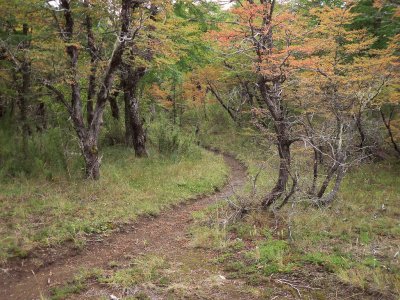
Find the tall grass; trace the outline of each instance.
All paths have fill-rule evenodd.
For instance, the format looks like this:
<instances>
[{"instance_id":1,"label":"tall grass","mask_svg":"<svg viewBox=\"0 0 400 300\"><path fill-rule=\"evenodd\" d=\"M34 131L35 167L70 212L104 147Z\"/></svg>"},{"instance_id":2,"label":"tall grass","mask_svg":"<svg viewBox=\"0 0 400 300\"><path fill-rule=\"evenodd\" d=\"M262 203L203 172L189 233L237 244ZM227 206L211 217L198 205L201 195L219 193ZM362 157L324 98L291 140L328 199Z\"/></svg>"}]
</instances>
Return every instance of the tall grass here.
<instances>
[{"instance_id":1,"label":"tall grass","mask_svg":"<svg viewBox=\"0 0 400 300\"><path fill-rule=\"evenodd\" d=\"M0 181L5 179L16 178L47 177L49 180L55 176L69 176L70 173L78 171L81 166L80 152L77 146L74 134L66 129L62 129L58 127L50 128L43 132L37 132L32 129L32 133L28 138L28 149L27 153L23 153L22 148L22 137L13 123L6 118L0 123Z\"/></svg>"},{"instance_id":2,"label":"tall grass","mask_svg":"<svg viewBox=\"0 0 400 300\"><path fill-rule=\"evenodd\" d=\"M162 156L171 158L176 160L182 157L189 157L194 158L199 157L200 153L197 144L197 139L194 132L186 131L176 125L173 124L162 115L160 115L157 120L151 123L148 129L150 142L157 150Z\"/></svg>"}]
</instances>

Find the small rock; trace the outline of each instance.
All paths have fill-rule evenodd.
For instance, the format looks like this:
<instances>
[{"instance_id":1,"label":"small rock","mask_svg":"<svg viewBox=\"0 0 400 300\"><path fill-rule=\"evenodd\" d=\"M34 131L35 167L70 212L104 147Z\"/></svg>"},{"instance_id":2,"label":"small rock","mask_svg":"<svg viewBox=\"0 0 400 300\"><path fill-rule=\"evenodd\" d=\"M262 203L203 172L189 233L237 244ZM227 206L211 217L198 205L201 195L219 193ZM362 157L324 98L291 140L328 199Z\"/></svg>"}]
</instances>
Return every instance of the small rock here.
<instances>
[{"instance_id":1,"label":"small rock","mask_svg":"<svg viewBox=\"0 0 400 300\"><path fill-rule=\"evenodd\" d=\"M119 300L119 298L112 294L110 296L110 300Z\"/></svg>"}]
</instances>

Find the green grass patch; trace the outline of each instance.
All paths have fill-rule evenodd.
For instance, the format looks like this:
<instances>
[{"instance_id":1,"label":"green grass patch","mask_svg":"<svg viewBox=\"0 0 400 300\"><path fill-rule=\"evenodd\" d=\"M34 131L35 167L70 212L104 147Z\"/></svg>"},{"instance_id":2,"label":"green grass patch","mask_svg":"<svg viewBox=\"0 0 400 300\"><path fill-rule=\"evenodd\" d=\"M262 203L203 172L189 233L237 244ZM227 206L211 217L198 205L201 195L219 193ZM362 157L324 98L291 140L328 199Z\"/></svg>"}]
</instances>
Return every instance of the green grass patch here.
<instances>
[{"instance_id":1,"label":"green grass patch","mask_svg":"<svg viewBox=\"0 0 400 300\"><path fill-rule=\"evenodd\" d=\"M305 255L304 254L303 261L305 262L323 266L330 272L334 272L341 269L350 269L352 266L351 258L347 257L344 256L346 255L334 254L329 254L318 252L314 252L316 253L309 253Z\"/></svg>"},{"instance_id":2,"label":"green grass patch","mask_svg":"<svg viewBox=\"0 0 400 300\"><path fill-rule=\"evenodd\" d=\"M290 262L290 258L289 254L290 252L289 245L286 241L273 239L271 239L261 243L255 250L258 259L258 263L263 269L264 275L270 275L276 273L284 273L291 272L294 264Z\"/></svg>"},{"instance_id":3,"label":"green grass patch","mask_svg":"<svg viewBox=\"0 0 400 300\"><path fill-rule=\"evenodd\" d=\"M43 178L25 178L3 181L0 196L0 260L4 261L9 257L17 256L24 257L36 246L50 246L69 240L75 243L78 248L84 246L86 234L100 233L112 230L122 224L132 222L140 215L157 215L162 209L198 195L210 193L224 185L229 171L222 157L198 148L199 154L194 157L169 158L155 154L147 159L137 159L132 150L121 147L105 148L101 171L102 175L100 180L96 182L61 178L54 178L50 181Z\"/></svg>"},{"instance_id":4,"label":"green grass patch","mask_svg":"<svg viewBox=\"0 0 400 300\"><path fill-rule=\"evenodd\" d=\"M165 259L159 256L149 254L151 255L146 255L133 260L127 268L119 269L110 274L103 276L99 281L102 283L108 284L114 286L126 288L132 287L136 285L151 282L160 286L166 286L170 280L161 272L169 267L169 265Z\"/></svg>"},{"instance_id":5,"label":"green grass patch","mask_svg":"<svg viewBox=\"0 0 400 300\"><path fill-rule=\"evenodd\" d=\"M139 286L154 285L161 287L166 287L170 284L169 271L170 266L166 259L160 256L153 254L148 254L139 256L127 263L122 263L110 262L110 268L104 269L98 269L82 270L77 273L74 278L65 284L54 287L50 290L50 300L56 300L67 299L79 294L88 289L89 284L95 283L110 287L112 289L127 289ZM133 296L122 299L149 299L144 292L138 292Z\"/></svg>"},{"instance_id":6,"label":"green grass patch","mask_svg":"<svg viewBox=\"0 0 400 300\"><path fill-rule=\"evenodd\" d=\"M60 300L65 299L72 295L81 293L82 291L86 289L86 284L89 279L99 279L102 275L102 270L98 269L93 269L89 270L83 270L77 273L71 281L64 285L55 287L50 290L50 300Z\"/></svg>"}]
</instances>

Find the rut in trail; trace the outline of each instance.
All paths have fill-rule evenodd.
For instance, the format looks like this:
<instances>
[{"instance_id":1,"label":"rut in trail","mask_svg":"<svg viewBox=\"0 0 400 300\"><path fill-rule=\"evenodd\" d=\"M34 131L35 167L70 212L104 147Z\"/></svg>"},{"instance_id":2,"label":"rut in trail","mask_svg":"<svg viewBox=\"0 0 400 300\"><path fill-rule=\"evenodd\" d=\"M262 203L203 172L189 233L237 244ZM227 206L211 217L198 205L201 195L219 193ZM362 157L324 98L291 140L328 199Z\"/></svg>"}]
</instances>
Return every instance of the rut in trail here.
<instances>
[{"instance_id":1,"label":"rut in trail","mask_svg":"<svg viewBox=\"0 0 400 300\"><path fill-rule=\"evenodd\" d=\"M0 299L19 299L23 300L40 299L41 295L45 297L50 294L48 289L59 284L64 284L82 269L89 269L97 267L106 267L110 261L117 261L128 255L132 257L146 253L157 253L170 259L181 265L185 264L184 260L194 256L199 256L199 260L207 264L207 254L202 250L195 250L188 247L187 231L191 223L191 213L203 209L208 205L231 195L235 189L243 185L246 178L246 168L230 156L224 155L224 159L231 169L231 174L228 184L220 191L210 196L201 197L196 200L164 211L155 219L143 218L135 223L134 229L128 232L120 232L112 234L101 243L92 244L76 255L69 254L51 264L33 271L31 267L7 270L0 275ZM193 295L192 299L198 298L221 299L244 299L248 298L239 291L236 283L225 283L225 288L221 290L210 289L207 295L199 296ZM197 282L204 274L208 273L202 270L201 266L188 266L197 269L191 273ZM81 295L75 299L81 299L85 297Z\"/></svg>"}]
</instances>

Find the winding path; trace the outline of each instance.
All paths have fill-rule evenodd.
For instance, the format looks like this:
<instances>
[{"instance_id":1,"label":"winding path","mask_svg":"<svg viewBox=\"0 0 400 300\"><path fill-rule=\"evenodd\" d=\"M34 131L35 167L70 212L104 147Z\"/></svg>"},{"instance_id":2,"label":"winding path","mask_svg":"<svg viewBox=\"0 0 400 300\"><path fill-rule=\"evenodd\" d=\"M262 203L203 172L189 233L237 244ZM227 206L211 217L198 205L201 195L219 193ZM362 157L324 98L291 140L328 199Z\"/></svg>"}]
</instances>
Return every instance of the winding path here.
<instances>
[{"instance_id":1,"label":"winding path","mask_svg":"<svg viewBox=\"0 0 400 300\"><path fill-rule=\"evenodd\" d=\"M72 278L74 274L83 268L88 269L96 267L106 267L108 262L117 261L128 255L132 257L145 253L154 253L162 255L176 262L189 268L192 279L198 282L213 275L219 276L217 273L203 275L212 271L204 271L203 267L189 262L189 257L197 256L197 262L203 260L203 264L207 264L207 257L203 250L198 250L188 247L189 241L187 235L188 229L191 223L191 213L202 209L212 203L231 195L234 189L243 185L246 177L246 170L244 166L228 155L224 155L224 159L231 169L231 174L228 184L221 190L210 196L201 197L193 201L189 201L183 204L164 211L156 218L141 218L135 223L133 228L124 232L117 232L107 237L100 243L93 243L80 252L60 257L52 263L34 270L28 265L20 267L19 269L3 270L0 275L0 299L18 299L25 300L38 299L42 296L48 295L49 288L55 285L61 284ZM234 282L223 284L229 288L219 289L210 289L207 296L194 296L190 299L200 298L219 299L244 299L248 298L239 289L235 288L238 284ZM87 298L96 299L88 296L81 295L75 299Z\"/></svg>"}]
</instances>

